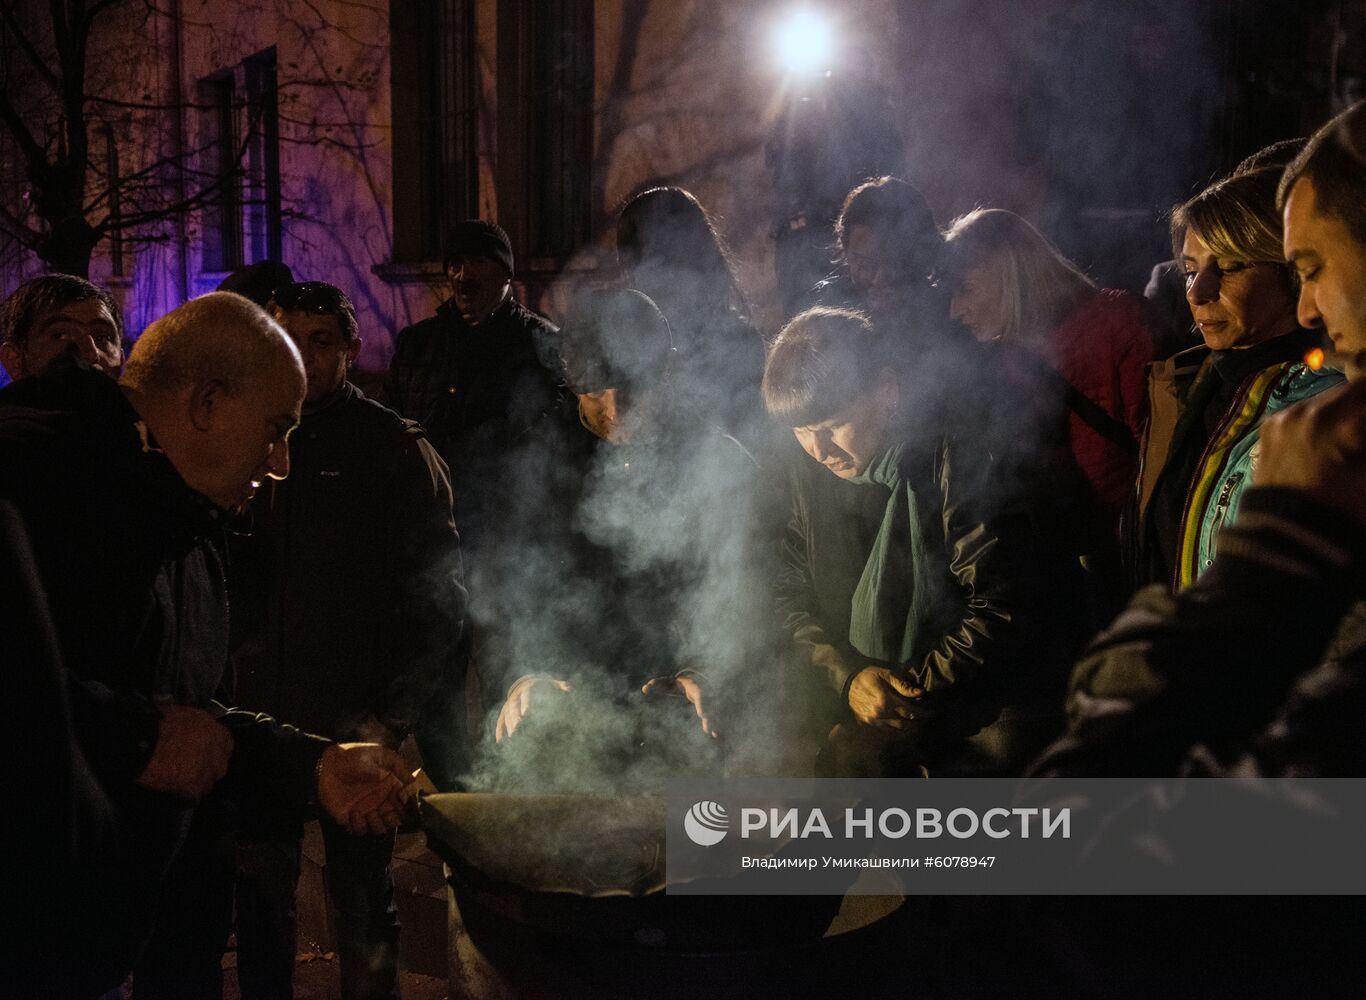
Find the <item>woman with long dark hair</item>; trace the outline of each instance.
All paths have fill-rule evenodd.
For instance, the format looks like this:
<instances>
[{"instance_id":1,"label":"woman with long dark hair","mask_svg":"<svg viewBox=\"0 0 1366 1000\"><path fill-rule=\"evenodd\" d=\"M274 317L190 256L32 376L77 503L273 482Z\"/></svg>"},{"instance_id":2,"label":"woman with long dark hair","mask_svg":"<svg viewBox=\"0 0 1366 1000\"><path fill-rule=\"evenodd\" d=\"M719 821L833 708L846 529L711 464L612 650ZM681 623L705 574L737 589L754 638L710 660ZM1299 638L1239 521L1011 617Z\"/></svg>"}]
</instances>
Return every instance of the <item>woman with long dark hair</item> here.
<instances>
[{"instance_id":1,"label":"woman with long dark hair","mask_svg":"<svg viewBox=\"0 0 1366 1000\"><path fill-rule=\"evenodd\" d=\"M749 320L747 307L722 240L706 210L691 193L676 187L655 187L637 194L620 210L617 226L618 260L627 284L650 297L669 322L678 356L674 372L674 393L681 404L743 439L752 440L759 429L762 410L758 390L763 370L764 347L762 339Z\"/></svg>"}]
</instances>

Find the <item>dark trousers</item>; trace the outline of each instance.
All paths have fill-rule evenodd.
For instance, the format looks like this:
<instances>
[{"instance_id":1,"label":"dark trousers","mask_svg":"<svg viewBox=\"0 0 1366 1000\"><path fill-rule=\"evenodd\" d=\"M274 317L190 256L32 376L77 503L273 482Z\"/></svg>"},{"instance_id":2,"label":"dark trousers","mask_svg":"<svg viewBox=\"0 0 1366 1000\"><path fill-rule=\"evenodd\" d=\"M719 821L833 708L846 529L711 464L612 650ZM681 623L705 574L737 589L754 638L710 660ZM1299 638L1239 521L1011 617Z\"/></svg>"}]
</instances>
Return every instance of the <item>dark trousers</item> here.
<instances>
[{"instance_id":1,"label":"dark trousers","mask_svg":"<svg viewBox=\"0 0 1366 1000\"><path fill-rule=\"evenodd\" d=\"M392 858L394 835L353 836L324 815L321 821L326 859L323 877L335 912L343 1000L398 1000L398 951L399 923L393 897ZM239 842L237 857L237 934L239 979L243 1000L290 1000L297 934L295 896L301 862L301 836L271 838Z\"/></svg>"},{"instance_id":2,"label":"dark trousers","mask_svg":"<svg viewBox=\"0 0 1366 1000\"><path fill-rule=\"evenodd\" d=\"M234 844L222 812L212 802L198 809L182 849L170 868L151 935L134 968L134 1000L223 1000L222 959L232 922Z\"/></svg>"}]
</instances>

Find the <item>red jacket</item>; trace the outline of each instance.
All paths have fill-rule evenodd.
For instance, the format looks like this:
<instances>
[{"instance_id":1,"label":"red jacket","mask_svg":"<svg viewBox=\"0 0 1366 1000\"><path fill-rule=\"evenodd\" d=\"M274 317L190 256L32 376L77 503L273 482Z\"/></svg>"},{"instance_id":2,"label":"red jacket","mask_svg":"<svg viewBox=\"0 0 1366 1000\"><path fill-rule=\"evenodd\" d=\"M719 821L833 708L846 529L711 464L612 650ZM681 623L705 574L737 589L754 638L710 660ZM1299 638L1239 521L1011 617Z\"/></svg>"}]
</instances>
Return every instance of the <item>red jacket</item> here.
<instances>
[{"instance_id":1,"label":"red jacket","mask_svg":"<svg viewBox=\"0 0 1366 1000\"><path fill-rule=\"evenodd\" d=\"M1154 327L1143 301L1125 291L1104 288L1083 301L1054 331L1049 342L1047 359L1072 386L1130 429L1136 442L1140 440L1146 408L1146 368L1154 358ZM1133 487L1137 470L1137 451L1126 451L1102 436L1073 411L1069 413L1069 434L1072 453L1105 508L1115 515Z\"/></svg>"}]
</instances>

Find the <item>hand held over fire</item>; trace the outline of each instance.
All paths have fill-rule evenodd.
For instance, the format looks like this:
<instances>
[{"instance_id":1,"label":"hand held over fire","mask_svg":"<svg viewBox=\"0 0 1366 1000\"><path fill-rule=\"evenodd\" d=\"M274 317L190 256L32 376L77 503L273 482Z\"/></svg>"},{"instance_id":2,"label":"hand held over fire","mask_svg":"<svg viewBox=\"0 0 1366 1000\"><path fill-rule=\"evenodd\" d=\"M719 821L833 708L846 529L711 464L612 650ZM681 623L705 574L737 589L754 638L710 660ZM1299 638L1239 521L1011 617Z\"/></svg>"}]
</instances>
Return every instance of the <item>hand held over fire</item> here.
<instances>
[{"instance_id":1,"label":"hand held over fire","mask_svg":"<svg viewBox=\"0 0 1366 1000\"><path fill-rule=\"evenodd\" d=\"M333 819L353 834L380 834L397 828L401 819L403 806L402 791L410 778L402 758L392 750L372 743L348 743L329 745L323 754L318 777L317 802Z\"/></svg>"},{"instance_id":2,"label":"hand held over fire","mask_svg":"<svg viewBox=\"0 0 1366 1000\"><path fill-rule=\"evenodd\" d=\"M692 707L700 721L703 732L714 739L719 739L721 735L714 719L709 713L707 704L704 699L704 682L702 676L693 671L683 671L676 675L653 678L643 685L641 692L647 699L658 700L669 698L684 698Z\"/></svg>"},{"instance_id":3,"label":"hand held over fire","mask_svg":"<svg viewBox=\"0 0 1366 1000\"><path fill-rule=\"evenodd\" d=\"M495 742L501 743L515 732L535 704L547 697L555 697L572 692L572 685L564 680L540 674L523 676L513 684L499 714L495 731Z\"/></svg>"}]
</instances>

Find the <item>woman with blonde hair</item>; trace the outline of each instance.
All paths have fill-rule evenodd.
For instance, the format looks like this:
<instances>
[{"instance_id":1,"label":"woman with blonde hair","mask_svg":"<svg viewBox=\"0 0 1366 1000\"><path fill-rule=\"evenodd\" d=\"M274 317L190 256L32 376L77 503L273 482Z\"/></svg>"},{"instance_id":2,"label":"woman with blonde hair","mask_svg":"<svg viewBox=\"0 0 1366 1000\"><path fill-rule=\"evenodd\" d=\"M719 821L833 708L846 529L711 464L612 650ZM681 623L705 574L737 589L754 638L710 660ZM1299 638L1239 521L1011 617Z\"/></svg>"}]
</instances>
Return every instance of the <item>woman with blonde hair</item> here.
<instances>
[{"instance_id":1,"label":"woman with blonde hair","mask_svg":"<svg viewBox=\"0 0 1366 1000\"><path fill-rule=\"evenodd\" d=\"M966 325L979 340L999 344L1007 371L1034 396L1044 428L1055 422L1065 422L1065 435L1074 459L1093 490L1100 514L1095 543L1113 548L1120 506L1132 487L1137 461L1137 442L1143 426L1145 369L1153 357L1152 325L1141 301L1124 291L1099 288L1024 218L1002 209L977 209L955 220L947 230L952 318Z\"/></svg>"},{"instance_id":2,"label":"woman with blonde hair","mask_svg":"<svg viewBox=\"0 0 1366 1000\"><path fill-rule=\"evenodd\" d=\"M1124 550L1135 584L1161 582L1176 590L1192 582L1212 561L1219 529L1235 518L1242 493L1251 480L1260 425L1266 416L1341 382L1341 373L1309 371L1302 359L1320 340L1320 332L1301 328L1296 320L1296 288L1292 272L1283 259L1281 218L1275 199L1281 168L1274 166L1239 171L1211 186L1173 211L1171 227L1173 247L1186 275L1186 298L1203 342L1154 367L1147 386L1151 417L1144 437L1139 478L1124 525Z\"/></svg>"}]
</instances>

